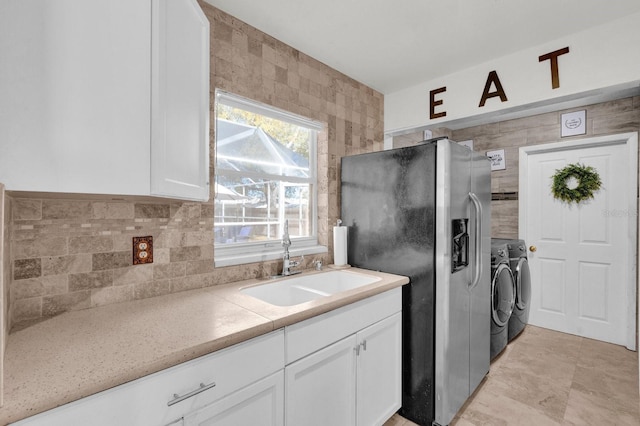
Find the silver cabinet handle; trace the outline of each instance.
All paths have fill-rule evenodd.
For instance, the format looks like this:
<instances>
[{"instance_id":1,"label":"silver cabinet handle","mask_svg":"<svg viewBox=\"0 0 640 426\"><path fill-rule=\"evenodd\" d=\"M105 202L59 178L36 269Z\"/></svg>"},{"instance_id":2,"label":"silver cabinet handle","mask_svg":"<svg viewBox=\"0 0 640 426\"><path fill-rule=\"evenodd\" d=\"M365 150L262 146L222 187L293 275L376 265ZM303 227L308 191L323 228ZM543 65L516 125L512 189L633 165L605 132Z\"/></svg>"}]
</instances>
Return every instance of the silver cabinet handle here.
<instances>
[{"instance_id":1,"label":"silver cabinet handle","mask_svg":"<svg viewBox=\"0 0 640 426\"><path fill-rule=\"evenodd\" d=\"M171 406L182 401L198 394L212 388L216 386L216 382L213 382L207 385L203 384L205 383L200 383L200 387L197 389L181 396L177 394L173 395L174 399L173 399L166 404L169 406Z\"/></svg>"},{"instance_id":2,"label":"silver cabinet handle","mask_svg":"<svg viewBox=\"0 0 640 426\"><path fill-rule=\"evenodd\" d=\"M361 348L365 351L366 351L366 340L363 340L363 342L358 344L357 345L354 349L357 357L358 355L359 357Z\"/></svg>"}]
</instances>

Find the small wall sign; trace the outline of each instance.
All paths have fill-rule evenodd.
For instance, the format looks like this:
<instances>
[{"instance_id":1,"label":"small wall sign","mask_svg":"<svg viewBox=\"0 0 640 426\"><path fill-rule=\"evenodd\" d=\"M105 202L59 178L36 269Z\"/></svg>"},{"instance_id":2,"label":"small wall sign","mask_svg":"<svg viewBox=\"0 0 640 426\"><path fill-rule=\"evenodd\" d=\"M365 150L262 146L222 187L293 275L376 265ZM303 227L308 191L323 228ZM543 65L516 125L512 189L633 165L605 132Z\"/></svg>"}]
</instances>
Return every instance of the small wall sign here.
<instances>
[{"instance_id":1,"label":"small wall sign","mask_svg":"<svg viewBox=\"0 0 640 426\"><path fill-rule=\"evenodd\" d=\"M585 110L567 113L561 115L561 137L563 137L586 134L586 109Z\"/></svg>"},{"instance_id":2,"label":"small wall sign","mask_svg":"<svg viewBox=\"0 0 640 426\"><path fill-rule=\"evenodd\" d=\"M504 149L499 149L501 150L487 151L486 155L489 159L491 163L491 171L500 170L506 170L506 166L505 153Z\"/></svg>"}]
</instances>

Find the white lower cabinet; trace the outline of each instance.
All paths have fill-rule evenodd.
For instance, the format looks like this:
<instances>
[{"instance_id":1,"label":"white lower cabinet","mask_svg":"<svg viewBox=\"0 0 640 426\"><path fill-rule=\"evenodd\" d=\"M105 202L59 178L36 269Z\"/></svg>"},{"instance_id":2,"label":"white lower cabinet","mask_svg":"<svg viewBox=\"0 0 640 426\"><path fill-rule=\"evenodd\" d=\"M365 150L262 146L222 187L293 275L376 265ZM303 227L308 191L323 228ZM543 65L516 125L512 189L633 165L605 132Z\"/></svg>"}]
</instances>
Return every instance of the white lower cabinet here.
<instances>
[{"instance_id":1,"label":"white lower cabinet","mask_svg":"<svg viewBox=\"0 0 640 426\"><path fill-rule=\"evenodd\" d=\"M358 363L357 386L357 425L361 426L382 425L401 407L401 380L402 314L398 313L358 333L358 340L360 344L360 351L357 359Z\"/></svg>"},{"instance_id":2,"label":"white lower cabinet","mask_svg":"<svg viewBox=\"0 0 640 426\"><path fill-rule=\"evenodd\" d=\"M286 367L285 371L286 383L286 425L320 426L331 425L354 425L356 417L356 361L355 357L356 337L355 334L330 346L304 358Z\"/></svg>"},{"instance_id":3,"label":"white lower cabinet","mask_svg":"<svg viewBox=\"0 0 640 426\"><path fill-rule=\"evenodd\" d=\"M202 426L206 425L229 426L255 425L272 426L282 426L284 422L284 372L282 370L203 408L184 416L184 426Z\"/></svg>"},{"instance_id":4,"label":"white lower cabinet","mask_svg":"<svg viewBox=\"0 0 640 426\"><path fill-rule=\"evenodd\" d=\"M300 353L292 348L306 345L295 340L322 340L323 335L339 334L354 328L359 330L332 344L290 363L285 369L285 422L286 426L301 425L309 426L342 425L374 426L383 424L401 407L401 355L402 325L400 293L398 289L320 316L293 326L293 330L285 329L287 340L287 352L291 355ZM363 320L370 324L372 319L379 321L360 329Z\"/></svg>"}]
</instances>

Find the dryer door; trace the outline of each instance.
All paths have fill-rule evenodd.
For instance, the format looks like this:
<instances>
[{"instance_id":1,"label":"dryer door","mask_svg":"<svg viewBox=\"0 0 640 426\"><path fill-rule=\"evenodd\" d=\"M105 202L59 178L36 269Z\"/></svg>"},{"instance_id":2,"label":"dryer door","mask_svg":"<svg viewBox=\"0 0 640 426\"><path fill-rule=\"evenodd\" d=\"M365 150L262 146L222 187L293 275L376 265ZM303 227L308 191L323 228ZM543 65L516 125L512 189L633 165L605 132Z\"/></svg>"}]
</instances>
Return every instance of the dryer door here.
<instances>
[{"instance_id":1,"label":"dryer door","mask_svg":"<svg viewBox=\"0 0 640 426\"><path fill-rule=\"evenodd\" d=\"M525 310L530 303L531 291L531 286L530 271L527 258L519 258L515 273L516 293L516 305L518 309Z\"/></svg>"},{"instance_id":2,"label":"dryer door","mask_svg":"<svg viewBox=\"0 0 640 426\"><path fill-rule=\"evenodd\" d=\"M497 268L492 281L492 298L491 302L492 314L492 320L499 326L505 326L508 322L514 308L515 302L515 289L513 276L509 267L502 262Z\"/></svg>"}]
</instances>

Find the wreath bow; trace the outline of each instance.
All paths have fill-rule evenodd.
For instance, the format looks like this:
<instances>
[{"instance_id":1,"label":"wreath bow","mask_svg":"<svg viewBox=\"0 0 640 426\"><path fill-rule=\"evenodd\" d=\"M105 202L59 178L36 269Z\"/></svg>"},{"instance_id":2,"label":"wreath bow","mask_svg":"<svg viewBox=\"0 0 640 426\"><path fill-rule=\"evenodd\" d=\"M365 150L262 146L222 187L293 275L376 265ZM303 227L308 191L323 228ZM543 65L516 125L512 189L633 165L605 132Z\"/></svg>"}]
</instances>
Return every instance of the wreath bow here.
<instances>
[{"instance_id":1,"label":"wreath bow","mask_svg":"<svg viewBox=\"0 0 640 426\"><path fill-rule=\"evenodd\" d=\"M574 202L577 204L585 200L594 198L594 193L600 189L601 185L601 181L597 172L593 167L583 165L579 163L574 163L567 166L562 169L558 169L553 176L552 191L554 198L570 203ZM569 188L567 183L570 178L574 178L578 183L577 187L573 188Z\"/></svg>"}]
</instances>

